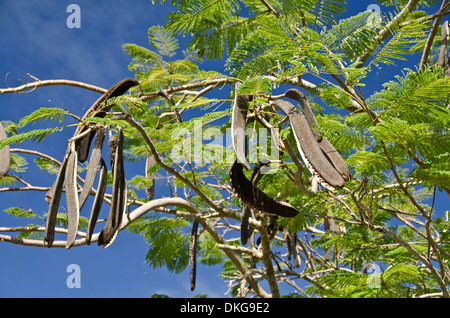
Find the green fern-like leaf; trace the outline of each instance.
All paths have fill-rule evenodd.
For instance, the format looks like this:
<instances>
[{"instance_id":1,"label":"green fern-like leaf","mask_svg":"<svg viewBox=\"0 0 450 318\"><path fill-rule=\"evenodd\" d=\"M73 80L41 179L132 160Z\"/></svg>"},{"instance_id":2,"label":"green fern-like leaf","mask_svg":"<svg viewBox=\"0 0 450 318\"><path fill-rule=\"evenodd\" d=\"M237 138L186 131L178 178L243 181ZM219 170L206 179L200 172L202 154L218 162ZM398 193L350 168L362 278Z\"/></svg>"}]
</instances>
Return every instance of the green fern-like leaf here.
<instances>
[{"instance_id":1,"label":"green fern-like leaf","mask_svg":"<svg viewBox=\"0 0 450 318\"><path fill-rule=\"evenodd\" d=\"M11 144L12 143L18 144L28 139L32 139L33 141L40 142L46 137L50 134L54 133L55 132L61 131L64 127L55 127L51 128L39 129L33 130L9 137L0 141L0 149L7 145Z\"/></svg>"},{"instance_id":2,"label":"green fern-like leaf","mask_svg":"<svg viewBox=\"0 0 450 318\"><path fill-rule=\"evenodd\" d=\"M42 234L40 232L36 231L20 231L17 236L17 238L24 239L42 240L43 238ZM26 226L31 228L35 227L38 228L38 225L34 224L29 224Z\"/></svg>"},{"instance_id":3,"label":"green fern-like leaf","mask_svg":"<svg viewBox=\"0 0 450 318\"><path fill-rule=\"evenodd\" d=\"M61 122L62 124L63 116L69 114L71 114L66 110L58 108L39 108L39 109L35 111L31 114L24 117L20 120L19 125L21 128L30 123L34 123L39 120L43 121L44 120L50 120L54 121L58 120L60 124Z\"/></svg>"},{"instance_id":4,"label":"green fern-like leaf","mask_svg":"<svg viewBox=\"0 0 450 318\"><path fill-rule=\"evenodd\" d=\"M338 24L329 29L323 36L324 43L328 48L334 52L344 53L348 61L353 61L364 53L366 47L373 45L376 40L376 29L369 26L367 22L371 12L365 11L349 18L340 20Z\"/></svg>"},{"instance_id":5,"label":"green fern-like leaf","mask_svg":"<svg viewBox=\"0 0 450 318\"><path fill-rule=\"evenodd\" d=\"M40 218L41 217L37 214L31 209L25 210L24 208L18 207L13 207L3 210L8 214L21 219L28 218L33 219L37 217L38 218Z\"/></svg>"},{"instance_id":6,"label":"green fern-like leaf","mask_svg":"<svg viewBox=\"0 0 450 318\"><path fill-rule=\"evenodd\" d=\"M154 26L149 28L148 33L150 42L156 50L161 56L172 57L175 55L179 47L178 45L178 41L169 34L170 33L165 32L161 26Z\"/></svg>"},{"instance_id":7,"label":"green fern-like leaf","mask_svg":"<svg viewBox=\"0 0 450 318\"><path fill-rule=\"evenodd\" d=\"M166 266L170 272L180 273L185 269L188 263L188 240L189 236L183 232L183 228L189 224L187 220L180 218L166 218L168 217L157 218L153 216L139 219L128 226L128 231L141 234L149 246L146 256L146 263L155 268Z\"/></svg>"}]
</instances>

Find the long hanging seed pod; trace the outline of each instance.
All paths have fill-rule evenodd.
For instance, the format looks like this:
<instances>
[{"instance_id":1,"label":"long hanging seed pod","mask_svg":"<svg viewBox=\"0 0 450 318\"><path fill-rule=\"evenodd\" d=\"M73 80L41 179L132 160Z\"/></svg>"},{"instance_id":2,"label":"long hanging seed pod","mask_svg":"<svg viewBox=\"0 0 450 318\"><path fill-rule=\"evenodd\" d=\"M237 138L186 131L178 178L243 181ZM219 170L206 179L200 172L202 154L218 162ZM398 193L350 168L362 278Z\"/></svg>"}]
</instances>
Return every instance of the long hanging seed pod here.
<instances>
[{"instance_id":1,"label":"long hanging seed pod","mask_svg":"<svg viewBox=\"0 0 450 318\"><path fill-rule=\"evenodd\" d=\"M86 235L86 241L88 245L90 245L91 239L100 211L102 205L107 183L107 168L105 163L103 159L100 159L101 168L100 170L99 181L96 195L95 196L94 201L89 219Z\"/></svg>"},{"instance_id":2,"label":"long hanging seed pod","mask_svg":"<svg viewBox=\"0 0 450 318\"><path fill-rule=\"evenodd\" d=\"M287 259L290 261L292 257L292 234L288 231L290 230L285 229L284 237L285 241L286 248L287 254Z\"/></svg>"},{"instance_id":3,"label":"long hanging seed pod","mask_svg":"<svg viewBox=\"0 0 450 318\"><path fill-rule=\"evenodd\" d=\"M448 22L447 20L442 24L441 33L441 44L440 51L438 59L438 65L445 67L447 63L448 65L447 55L448 45L449 29Z\"/></svg>"},{"instance_id":4,"label":"long hanging seed pod","mask_svg":"<svg viewBox=\"0 0 450 318\"><path fill-rule=\"evenodd\" d=\"M49 209L44 237L44 243L51 247L54 239L55 224L60 201L61 194L65 183L66 171L69 157L72 151L77 151L77 158L79 162L84 162L87 158L89 153L90 143L95 134L95 131L86 132L87 127L79 124L71 140L62 164L55 182L52 187L47 193L45 198L49 205ZM122 95L131 87L139 85L138 81L134 79L126 79L116 84L112 87L94 103L84 115L82 121L91 116L104 117L111 107L107 107L101 108L103 103L110 98ZM81 203L84 204L87 196L90 192L91 187L87 186L86 191L81 198ZM92 173L88 173L87 178L88 185L95 177ZM92 160L96 161L98 157L97 146ZM96 166L93 162L92 164L97 170L98 162ZM76 181L76 169L73 176ZM71 230L71 236L73 236L73 227ZM69 240L68 246L72 246ZM75 143L73 149L72 141ZM101 137L98 138L100 144ZM103 132L100 129L100 134Z\"/></svg>"},{"instance_id":5,"label":"long hanging seed pod","mask_svg":"<svg viewBox=\"0 0 450 318\"><path fill-rule=\"evenodd\" d=\"M0 150L0 178L1 178L6 175L9 169L10 163L10 150L9 145L7 145L1 149ZM3 126L0 121L0 140L6 139L8 137L7 136L3 127Z\"/></svg>"},{"instance_id":6,"label":"long hanging seed pod","mask_svg":"<svg viewBox=\"0 0 450 318\"><path fill-rule=\"evenodd\" d=\"M66 199L68 219L68 234L67 238L66 247L68 249L73 245L75 240L78 228L79 218L79 203L77 191L77 185L76 181L77 171L77 152L74 150L70 153L67 165L65 177Z\"/></svg>"},{"instance_id":7,"label":"long hanging seed pod","mask_svg":"<svg viewBox=\"0 0 450 318\"><path fill-rule=\"evenodd\" d=\"M98 238L97 244L99 246L103 245L105 248L111 244L114 240L120 227L124 210L126 206L126 186L123 162L123 128L118 127L117 143L113 142L109 143L114 147L110 150L112 158L113 182L112 200L110 212L105 226Z\"/></svg>"},{"instance_id":8,"label":"long hanging seed pod","mask_svg":"<svg viewBox=\"0 0 450 318\"><path fill-rule=\"evenodd\" d=\"M198 230L198 226L199 224L197 220L194 220L192 227L190 242L189 251L189 257L190 279L190 287L192 292L195 288L196 282L196 269L197 265L196 262L197 250Z\"/></svg>"},{"instance_id":9,"label":"long hanging seed pod","mask_svg":"<svg viewBox=\"0 0 450 318\"><path fill-rule=\"evenodd\" d=\"M49 191L50 192L51 190L48 213L44 235L44 242L48 247L52 246L54 239L55 228L58 210L62 192L63 191L66 169L68 162L69 157L69 153L67 153L62 163L55 182L53 186Z\"/></svg>"},{"instance_id":10,"label":"long hanging seed pod","mask_svg":"<svg viewBox=\"0 0 450 318\"><path fill-rule=\"evenodd\" d=\"M249 227L248 222L251 215L251 211L250 207L245 204L243 205L242 214L241 229L240 233L241 243L242 245L246 245L248 241L248 239L251 235L253 232L253 228Z\"/></svg>"},{"instance_id":11,"label":"long hanging seed pod","mask_svg":"<svg viewBox=\"0 0 450 318\"><path fill-rule=\"evenodd\" d=\"M247 116L249 101L249 95L237 95L236 93L232 111L231 132L232 144L235 151L238 163L240 163L248 170L250 170L250 166L246 159L245 144L245 132L247 121ZM238 88L240 84L237 82L235 88Z\"/></svg>"},{"instance_id":12,"label":"long hanging seed pod","mask_svg":"<svg viewBox=\"0 0 450 318\"><path fill-rule=\"evenodd\" d=\"M301 261L300 256L297 250L297 235L295 232L292 236L291 245L292 254L294 262L294 267L299 268L301 264Z\"/></svg>"},{"instance_id":13,"label":"long hanging seed pod","mask_svg":"<svg viewBox=\"0 0 450 318\"><path fill-rule=\"evenodd\" d=\"M97 130L96 135L95 141L93 147L86 174L86 179L82 190L79 198L80 210L82 209L89 195L95 180L96 175L101 157L101 154L103 146L106 133L106 128L102 127Z\"/></svg>"},{"instance_id":14,"label":"long hanging seed pod","mask_svg":"<svg viewBox=\"0 0 450 318\"><path fill-rule=\"evenodd\" d=\"M450 57L448 57L448 42L450 34L449 33L449 20L445 20L442 26L441 33L442 38L440 52L438 60L438 65L439 65L445 68L445 77L450 77ZM450 103L447 107L448 108L450 107Z\"/></svg>"}]
</instances>

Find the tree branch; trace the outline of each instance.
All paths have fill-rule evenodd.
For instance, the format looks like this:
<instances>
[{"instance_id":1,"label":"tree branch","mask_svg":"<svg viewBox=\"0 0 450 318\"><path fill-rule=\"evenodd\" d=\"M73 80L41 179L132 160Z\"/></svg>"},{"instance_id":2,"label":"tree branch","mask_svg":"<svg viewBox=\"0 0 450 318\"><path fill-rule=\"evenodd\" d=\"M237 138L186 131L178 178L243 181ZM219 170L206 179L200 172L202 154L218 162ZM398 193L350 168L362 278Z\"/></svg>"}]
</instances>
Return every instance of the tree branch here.
<instances>
[{"instance_id":1,"label":"tree branch","mask_svg":"<svg viewBox=\"0 0 450 318\"><path fill-rule=\"evenodd\" d=\"M421 0L410 0L398 14L381 30L379 31L377 39L377 44L372 47L368 48L367 52L356 60L356 67L362 67L367 59L371 56L372 53L376 48L380 44L385 40L392 34L392 30L400 26L401 22L412 12L419 2Z\"/></svg>"},{"instance_id":2,"label":"tree branch","mask_svg":"<svg viewBox=\"0 0 450 318\"><path fill-rule=\"evenodd\" d=\"M430 51L433 44L433 40L440 24L442 19L442 15L437 15L436 18L433 23L433 26L427 39L427 41L423 52L421 58L419 66L420 69L424 69L423 68L428 59L428 56ZM448 1L449 0L443 0L440 10L437 12L439 13L445 8Z\"/></svg>"},{"instance_id":3,"label":"tree branch","mask_svg":"<svg viewBox=\"0 0 450 318\"><path fill-rule=\"evenodd\" d=\"M220 79L215 79L203 81L182 85L161 90L150 93L144 93L139 97L144 101L146 101L159 96L167 96L173 93L180 92L187 90L209 86L215 87L221 85L228 84L232 84L236 82L236 79L228 78L218 78Z\"/></svg>"},{"instance_id":4,"label":"tree branch","mask_svg":"<svg viewBox=\"0 0 450 318\"><path fill-rule=\"evenodd\" d=\"M77 81L63 79L47 80L43 80L43 81L36 79L36 81L29 83L16 87L11 87L0 89L0 94L9 93L24 93L25 90L31 89L31 91L39 87L49 86L56 85L62 85L78 87L94 91L103 94L108 90L92 85Z\"/></svg>"},{"instance_id":5,"label":"tree branch","mask_svg":"<svg viewBox=\"0 0 450 318\"><path fill-rule=\"evenodd\" d=\"M265 0L260 0L264 5L265 7L266 5L267 9L277 17L279 17L279 13Z\"/></svg>"}]
</instances>

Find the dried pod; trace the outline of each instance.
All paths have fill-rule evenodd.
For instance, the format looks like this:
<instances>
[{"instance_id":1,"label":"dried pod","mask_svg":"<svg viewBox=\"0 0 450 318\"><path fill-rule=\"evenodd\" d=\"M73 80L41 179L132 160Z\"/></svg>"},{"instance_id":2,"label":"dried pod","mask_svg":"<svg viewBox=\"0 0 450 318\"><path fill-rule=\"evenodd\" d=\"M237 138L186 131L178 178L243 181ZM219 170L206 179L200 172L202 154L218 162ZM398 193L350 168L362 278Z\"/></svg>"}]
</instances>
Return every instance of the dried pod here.
<instances>
[{"instance_id":1,"label":"dried pod","mask_svg":"<svg viewBox=\"0 0 450 318\"><path fill-rule=\"evenodd\" d=\"M197 250L198 230L198 226L199 224L197 220L194 220L192 227L190 242L189 251L189 261L190 275L190 279L191 290L192 292L195 288L196 282L196 262Z\"/></svg>"},{"instance_id":2,"label":"dried pod","mask_svg":"<svg viewBox=\"0 0 450 318\"><path fill-rule=\"evenodd\" d=\"M308 101L302 92L296 89L289 89L285 94L286 97L293 99L299 102L302 107L302 109L308 123L316 137L319 146L326 157L335 168L341 175L344 180L347 181L350 179L349 171L347 166L345 162L338 152L326 137L322 136L318 130L317 131L318 124L311 107Z\"/></svg>"},{"instance_id":3,"label":"dried pod","mask_svg":"<svg viewBox=\"0 0 450 318\"><path fill-rule=\"evenodd\" d=\"M72 151L69 156L67 165L65 178L66 198L67 209L68 219L68 234L67 238L66 247L68 249L73 245L75 240L78 228L79 218L79 204L76 179L77 175L77 151Z\"/></svg>"},{"instance_id":4,"label":"dried pod","mask_svg":"<svg viewBox=\"0 0 450 318\"><path fill-rule=\"evenodd\" d=\"M345 182L342 176L332 164L328 158L323 152L319 145L313 132L304 114L289 102L282 100L277 100L273 103L282 110L289 118L290 124L293 130L295 138L297 142L297 146L303 160L310 171L324 187L333 190L337 187L343 187Z\"/></svg>"},{"instance_id":5,"label":"dried pod","mask_svg":"<svg viewBox=\"0 0 450 318\"><path fill-rule=\"evenodd\" d=\"M246 177L243 171L243 166L235 160L231 167L229 174L231 186L236 196L245 204L249 206L253 210L271 215L275 215L287 217L293 217L297 215L298 211L288 203L274 200L258 188L253 186L252 182L248 179Z\"/></svg>"},{"instance_id":6,"label":"dried pod","mask_svg":"<svg viewBox=\"0 0 450 318\"><path fill-rule=\"evenodd\" d=\"M250 166L246 159L246 152L245 147L246 143L245 138L245 132L247 121L247 115L249 103L249 95L240 95L236 94L232 110L231 131L232 143L237 159L238 163L240 163L248 170L250 170ZM237 83L235 87L238 88L239 84Z\"/></svg>"},{"instance_id":7,"label":"dried pod","mask_svg":"<svg viewBox=\"0 0 450 318\"><path fill-rule=\"evenodd\" d=\"M81 192L79 200L80 210L82 209L90 193L93 186L101 157L102 150L106 133L106 128L102 127L96 131L96 138L93 147L86 174L86 178L85 183Z\"/></svg>"},{"instance_id":8,"label":"dried pod","mask_svg":"<svg viewBox=\"0 0 450 318\"><path fill-rule=\"evenodd\" d=\"M113 147L114 155L111 153L114 158L112 164L113 176L111 209L105 226L100 234L97 242L98 246L104 245L104 249L113 242L120 228L124 211L126 207L126 185L124 169L123 152L123 144L124 140L122 127L118 127L117 143L115 147Z\"/></svg>"},{"instance_id":9,"label":"dried pod","mask_svg":"<svg viewBox=\"0 0 450 318\"><path fill-rule=\"evenodd\" d=\"M69 157L69 153L67 153L62 163L55 182L51 189L47 193L46 198L49 198L49 207L48 214L46 222L46 226L44 234L44 244L47 244L48 248L52 246L54 239L55 228L58 210L65 179L66 169L68 162Z\"/></svg>"},{"instance_id":10,"label":"dried pod","mask_svg":"<svg viewBox=\"0 0 450 318\"><path fill-rule=\"evenodd\" d=\"M248 222L251 215L251 210L248 206L244 204L242 211L241 232L240 230L241 243L242 245L246 245L248 241L248 239L251 235L253 231L253 227L249 227Z\"/></svg>"},{"instance_id":11,"label":"dried pod","mask_svg":"<svg viewBox=\"0 0 450 318\"><path fill-rule=\"evenodd\" d=\"M440 51L438 59L438 65L444 67L449 64L448 63L447 57L448 53L447 54L448 48L448 44L449 30L448 21L444 21L444 22L441 29L441 40L442 38L441 44Z\"/></svg>"},{"instance_id":12,"label":"dried pod","mask_svg":"<svg viewBox=\"0 0 450 318\"><path fill-rule=\"evenodd\" d=\"M89 219L86 235L86 241L89 246L91 239L100 211L102 205L107 183L107 168L105 163L103 159L100 159L100 164L101 166L98 185L97 192L95 196L94 201Z\"/></svg>"}]
</instances>

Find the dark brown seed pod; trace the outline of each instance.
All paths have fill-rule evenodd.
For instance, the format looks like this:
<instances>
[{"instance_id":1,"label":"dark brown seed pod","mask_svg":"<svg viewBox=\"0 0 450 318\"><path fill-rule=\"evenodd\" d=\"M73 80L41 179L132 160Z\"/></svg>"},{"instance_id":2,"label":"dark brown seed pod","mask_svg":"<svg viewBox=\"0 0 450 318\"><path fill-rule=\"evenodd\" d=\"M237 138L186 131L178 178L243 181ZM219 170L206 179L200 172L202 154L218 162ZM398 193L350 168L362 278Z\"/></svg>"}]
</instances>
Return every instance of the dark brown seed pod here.
<instances>
[{"instance_id":1,"label":"dark brown seed pod","mask_svg":"<svg viewBox=\"0 0 450 318\"><path fill-rule=\"evenodd\" d=\"M253 186L251 181L246 177L243 171L243 166L235 160L231 167L229 174L231 186L236 196L245 204L252 208L253 210L271 215L277 215L287 217L293 217L297 215L298 211L288 203L274 200L258 188Z\"/></svg>"},{"instance_id":2,"label":"dark brown seed pod","mask_svg":"<svg viewBox=\"0 0 450 318\"><path fill-rule=\"evenodd\" d=\"M111 207L109 215L105 226L100 234L97 242L98 246L103 245L104 249L113 242L120 228L124 211L126 204L126 186L124 170L123 153L123 128L118 127L117 143L117 147L115 147L114 159L112 164L113 174L113 185Z\"/></svg>"},{"instance_id":3,"label":"dark brown seed pod","mask_svg":"<svg viewBox=\"0 0 450 318\"><path fill-rule=\"evenodd\" d=\"M107 168L105 163L103 159L100 159L100 163L101 167L99 177L99 181L96 195L95 196L94 201L89 219L86 235L86 241L89 246L91 239L102 205L107 183Z\"/></svg>"},{"instance_id":4,"label":"dark brown seed pod","mask_svg":"<svg viewBox=\"0 0 450 318\"><path fill-rule=\"evenodd\" d=\"M46 226L44 234L44 242L48 247L52 246L54 239L56 220L62 192L63 190L67 165L69 157L69 153L67 153L62 163L55 182L51 189L48 192L46 197L50 198L49 199L49 205L48 214L46 222Z\"/></svg>"},{"instance_id":5,"label":"dark brown seed pod","mask_svg":"<svg viewBox=\"0 0 450 318\"><path fill-rule=\"evenodd\" d=\"M199 224L197 220L194 220L192 227L190 242L189 251L189 257L190 279L190 287L192 292L195 288L196 282L196 262L197 250L198 230L198 226Z\"/></svg>"},{"instance_id":6,"label":"dark brown seed pod","mask_svg":"<svg viewBox=\"0 0 450 318\"><path fill-rule=\"evenodd\" d=\"M96 131L96 138L93 147L86 174L86 178L85 183L82 190L79 198L80 210L82 209L90 193L93 186L101 157L102 150L106 133L106 128L102 127Z\"/></svg>"},{"instance_id":7,"label":"dark brown seed pod","mask_svg":"<svg viewBox=\"0 0 450 318\"><path fill-rule=\"evenodd\" d=\"M244 204L242 211L241 232L240 230L241 243L242 245L246 245L248 241L248 239L251 235L253 231L253 227L249 227L248 222L251 215L251 210L248 206Z\"/></svg>"}]
</instances>

